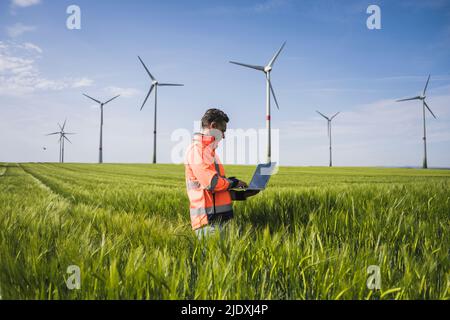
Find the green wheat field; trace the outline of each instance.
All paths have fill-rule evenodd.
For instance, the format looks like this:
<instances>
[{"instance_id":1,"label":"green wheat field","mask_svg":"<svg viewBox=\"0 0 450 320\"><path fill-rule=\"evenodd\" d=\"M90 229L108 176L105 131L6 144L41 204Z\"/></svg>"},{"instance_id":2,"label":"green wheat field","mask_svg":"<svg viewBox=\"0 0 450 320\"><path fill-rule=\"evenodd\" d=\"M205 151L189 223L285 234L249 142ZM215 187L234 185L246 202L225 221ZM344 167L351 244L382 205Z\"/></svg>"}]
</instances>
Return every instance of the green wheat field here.
<instances>
[{"instance_id":1,"label":"green wheat field","mask_svg":"<svg viewBox=\"0 0 450 320\"><path fill-rule=\"evenodd\" d=\"M206 241L198 241L190 226L183 165L87 164L28 164L0 163L0 294L2 299L450 299L450 170L284 167L271 179L268 189L245 202L234 202L235 218L222 235L217 234ZM78 265L81 271L81 289L69 290L65 282L70 275L67 271L69 265ZM367 286L369 265L380 266L381 290L370 290ZM227 174L249 181L255 166L226 166Z\"/></svg>"}]
</instances>

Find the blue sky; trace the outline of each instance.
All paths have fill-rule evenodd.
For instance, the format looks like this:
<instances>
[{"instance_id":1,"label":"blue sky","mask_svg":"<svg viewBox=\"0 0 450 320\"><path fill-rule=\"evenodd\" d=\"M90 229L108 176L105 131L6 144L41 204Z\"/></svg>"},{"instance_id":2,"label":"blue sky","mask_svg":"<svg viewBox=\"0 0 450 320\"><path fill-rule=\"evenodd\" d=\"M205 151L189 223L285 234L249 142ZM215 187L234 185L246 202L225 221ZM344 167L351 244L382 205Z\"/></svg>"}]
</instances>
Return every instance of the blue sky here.
<instances>
[{"instance_id":1,"label":"blue sky","mask_svg":"<svg viewBox=\"0 0 450 320\"><path fill-rule=\"evenodd\" d=\"M137 58L138 53L159 81L185 83L183 88L161 88L158 93L158 161L171 163L171 153L177 142L170 139L173 132L182 128L192 131L194 123L208 107L221 107L231 118L229 129L264 128L265 81L262 73L229 64L231 60L264 65L284 41L288 41L271 74L281 110L272 109L273 127L279 130L279 162L286 165L327 165L328 153L326 122L315 113L316 108L327 114L342 111L333 124L334 165L341 166L418 166L422 160L422 122L420 101L394 103L395 99L418 95L423 89L427 76L431 74L427 101L437 116L437 121L427 114L429 166L450 167L450 1L305 1L283 0L249 1L118 1L0 0L0 161L56 161L58 156L57 138L44 135L57 130L57 123L68 119L67 130L77 132L66 149L66 160L72 162L97 162L99 109L81 94L86 93L103 100L122 92L121 97L105 107L104 146L104 162L150 162L152 153L153 99L149 100L144 110L138 111L150 83ZM380 5L382 30L368 30L366 8L372 4ZM68 30L66 8L74 3L81 8L81 30Z\"/></svg>"}]
</instances>

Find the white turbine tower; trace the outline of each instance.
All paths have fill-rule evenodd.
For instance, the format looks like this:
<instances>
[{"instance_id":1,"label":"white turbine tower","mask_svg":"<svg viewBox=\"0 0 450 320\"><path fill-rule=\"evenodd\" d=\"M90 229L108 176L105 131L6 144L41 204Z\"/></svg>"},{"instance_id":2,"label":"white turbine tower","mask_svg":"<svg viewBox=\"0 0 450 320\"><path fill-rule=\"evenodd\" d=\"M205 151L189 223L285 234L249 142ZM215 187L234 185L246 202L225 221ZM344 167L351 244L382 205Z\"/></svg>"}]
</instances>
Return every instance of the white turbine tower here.
<instances>
[{"instance_id":1,"label":"white turbine tower","mask_svg":"<svg viewBox=\"0 0 450 320\"><path fill-rule=\"evenodd\" d=\"M264 72L266 77L266 116L267 142L267 163L271 163L271 104L270 106L271 98L271 93L273 97L277 107L279 110L279 107L274 90L271 83L270 76L271 71L274 64L279 55L285 46L286 42L283 43L283 44L266 66L251 65L232 61L230 63L258 70Z\"/></svg>"},{"instance_id":2,"label":"white turbine tower","mask_svg":"<svg viewBox=\"0 0 450 320\"><path fill-rule=\"evenodd\" d=\"M423 134L424 150L423 167L424 169L428 168L427 161L427 154L426 135L426 131L425 112L425 108L429 109L428 110L435 119L437 119L436 117L428 105L425 100L426 98L426 92L429 82L430 78L430 74L425 85L422 95L420 96L398 100L397 101L397 102L414 100L420 100L422 101L423 113Z\"/></svg>"},{"instance_id":3,"label":"white turbine tower","mask_svg":"<svg viewBox=\"0 0 450 320\"><path fill-rule=\"evenodd\" d=\"M105 102L101 102L98 100L93 98L86 94L82 94L100 105L101 112L100 129L100 133L99 152L99 162L100 164L103 163L103 107L108 103L120 96L121 95L118 95Z\"/></svg>"},{"instance_id":4,"label":"white turbine tower","mask_svg":"<svg viewBox=\"0 0 450 320\"><path fill-rule=\"evenodd\" d=\"M159 83L151 73L142 60L138 55L139 59L152 81L149 91L142 105L140 110L142 110L152 91L155 89L155 99L154 120L154 139L153 148L154 146L153 155L153 164L156 164L156 148L157 120L157 95L158 87L169 86L184 86L183 84L163 83Z\"/></svg>"},{"instance_id":5,"label":"white turbine tower","mask_svg":"<svg viewBox=\"0 0 450 320\"><path fill-rule=\"evenodd\" d=\"M327 128L329 140L329 167L332 167L332 139L331 124L332 120L341 112L338 112L331 117L328 117L318 111L316 111L317 113L327 120Z\"/></svg>"},{"instance_id":6,"label":"white turbine tower","mask_svg":"<svg viewBox=\"0 0 450 320\"><path fill-rule=\"evenodd\" d=\"M59 161L60 163L64 163L64 143L66 139L69 143L73 143L65 136L68 135L72 135L76 133L68 133L64 131L66 124L66 119L62 127L58 122L58 125L60 129L60 131L47 134L47 136L59 134L60 135L59 142L60 148L59 157Z\"/></svg>"}]
</instances>

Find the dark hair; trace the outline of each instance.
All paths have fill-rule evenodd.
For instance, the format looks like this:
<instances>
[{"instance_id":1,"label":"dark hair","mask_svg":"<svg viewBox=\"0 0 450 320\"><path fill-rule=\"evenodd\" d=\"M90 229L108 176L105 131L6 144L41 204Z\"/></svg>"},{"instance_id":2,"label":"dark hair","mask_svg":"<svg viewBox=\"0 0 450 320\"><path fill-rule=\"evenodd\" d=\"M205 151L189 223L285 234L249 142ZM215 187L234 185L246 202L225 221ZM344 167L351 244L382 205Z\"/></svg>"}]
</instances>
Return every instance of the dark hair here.
<instances>
[{"instance_id":1,"label":"dark hair","mask_svg":"<svg viewBox=\"0 0 450 320\"><path fill-rule=\"evenodd\" d=\"M227 115L222 111L218 109L212 108L214 109L208 109L204 115L201 120L202 126L203 128L207 127L213 122L220 123L224 122L228 123L229 119Z\"/></svg>"}]
</instances>

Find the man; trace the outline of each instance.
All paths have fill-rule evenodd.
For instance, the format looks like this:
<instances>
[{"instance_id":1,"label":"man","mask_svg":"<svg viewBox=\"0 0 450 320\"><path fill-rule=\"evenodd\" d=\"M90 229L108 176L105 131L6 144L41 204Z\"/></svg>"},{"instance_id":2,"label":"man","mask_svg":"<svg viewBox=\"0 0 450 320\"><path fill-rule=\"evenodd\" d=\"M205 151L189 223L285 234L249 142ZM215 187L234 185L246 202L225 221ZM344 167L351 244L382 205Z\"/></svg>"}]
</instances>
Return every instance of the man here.
<instances>
[{"instance_id":1,"label":"man","mask_svg":"<svg viewBox=\"0 0 450 320\"><path fill-rule=\"evenodd\" d=\"M202 132L194 134L193 142L188 148L186 153L185 170L187 191L190 202L190 212L191 224L193 229L199 237L213 233L217 229L221 230L224 224L228 221L233 218L232 200L243 200L258 193L257 191L235 191L231 189L248 187L246 183L233 177L227 178L223 167L215 151L220 141L225 138L225 134L229 120L228 116L222 111L218 109L208 109L201 120Z\"/></svg>"}]
</instances>

